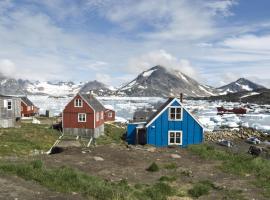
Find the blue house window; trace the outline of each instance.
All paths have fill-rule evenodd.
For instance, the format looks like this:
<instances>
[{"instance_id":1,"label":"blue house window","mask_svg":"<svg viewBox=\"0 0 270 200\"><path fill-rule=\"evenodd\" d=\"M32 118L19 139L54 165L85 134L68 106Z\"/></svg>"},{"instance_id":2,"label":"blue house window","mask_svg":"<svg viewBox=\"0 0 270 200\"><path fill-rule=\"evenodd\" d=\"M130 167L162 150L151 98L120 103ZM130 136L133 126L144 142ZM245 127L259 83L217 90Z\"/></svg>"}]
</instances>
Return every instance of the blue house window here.
<instances>
[{"instance_id":1,"label":"blue house window","mask_svg":"<svg viewBox=\"0 0 270 200\"><path fill-rule=\"evenodd\" d=\"M168 134L168 144L171 145L182 145L182 131L169 131Z\"/></svg>"},{"instance_id":2,"label":"blue house window","mask_svg":"<svg viewBox=\"0 0 270 200\"><path fill-rule=\"evenodd\" d=\"M170 107L169 110L169 120L174 121L181 121L182 119L182 108L178 106L176 108L176 106L174 107Z\"/></svg>"}]
</instances>

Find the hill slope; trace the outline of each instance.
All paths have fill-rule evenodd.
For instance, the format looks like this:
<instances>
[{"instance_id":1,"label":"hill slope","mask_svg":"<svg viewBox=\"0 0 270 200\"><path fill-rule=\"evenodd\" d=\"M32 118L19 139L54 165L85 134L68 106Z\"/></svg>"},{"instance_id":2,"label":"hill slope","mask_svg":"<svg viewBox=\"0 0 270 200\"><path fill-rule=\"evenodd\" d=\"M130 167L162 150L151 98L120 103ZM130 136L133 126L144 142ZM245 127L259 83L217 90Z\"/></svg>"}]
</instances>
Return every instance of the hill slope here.
<instances>
[{"instance_id":1,"label":"hill slope","mask_svg":"<svg viewBox=\"0 0 270 200\"><path fill-rule=\"evenodd\" d=\"M177 96L181 93L183 93L187 96L206 96L215 95L216 91L214 88L200 84L196 81L188 76L177 70L169 70L164 67L160 66L156 66L145 71L140 74L132 81L120 88L116 93L121 95L134 96L161 96L165 97L170 96Z\"/></svg>"}]
</instances>

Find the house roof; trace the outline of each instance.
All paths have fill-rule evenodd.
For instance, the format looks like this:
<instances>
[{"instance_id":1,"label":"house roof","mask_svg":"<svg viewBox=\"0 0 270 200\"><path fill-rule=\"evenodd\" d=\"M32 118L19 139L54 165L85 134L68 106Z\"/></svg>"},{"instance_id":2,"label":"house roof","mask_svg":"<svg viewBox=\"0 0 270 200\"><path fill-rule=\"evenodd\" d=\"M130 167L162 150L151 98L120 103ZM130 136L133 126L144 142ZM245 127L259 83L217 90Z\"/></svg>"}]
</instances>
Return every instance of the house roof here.
<instances>
[{"instance_id":1,"label":"house roof","mask_svg":"<svg viewBox=\"0 0 270 200\"><path fill-rule=\"evenodd\" d=\"M89 106L90 104L90 108L91 107L96 111L104 111L105 109L103 105L91 94L84 94L80 93L79 95L88 103Z\"/></svg>"},{"instance_id":2,"label":"house roof","mask_svg":"<svg viewBox=\"0 0 270 200\"><path fill-rule=\"evenodd\" d=\"M21 99L26 105L30 106L34 106L34 104L26 97L22 97Z\"/></svg>"},{"instance_id":3,"label":"house roof","mask_svg":"<svg viewBox=\"0 0 270 200\"><path fill-rule=\"evenodd\" d=\"M150 117L148 121L147 121L145 126L147 127L161 114L174 102L175 99L181 106L195 121L203 128L204 128L203 126L194 115L187 110L182 104L178 98L174 98L170 97L154 114Z\"/></svg>"}]
</instances>

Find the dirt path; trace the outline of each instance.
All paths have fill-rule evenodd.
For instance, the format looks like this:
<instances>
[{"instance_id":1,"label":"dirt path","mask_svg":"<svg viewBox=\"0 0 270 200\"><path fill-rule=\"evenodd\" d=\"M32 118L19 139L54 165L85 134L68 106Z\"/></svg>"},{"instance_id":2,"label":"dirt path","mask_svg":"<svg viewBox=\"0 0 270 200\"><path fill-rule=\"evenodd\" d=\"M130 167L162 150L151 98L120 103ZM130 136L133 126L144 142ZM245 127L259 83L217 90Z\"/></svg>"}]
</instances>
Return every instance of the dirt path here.
<instances>
[{"instance_id":1,"label":"dirt path","mask_svg":"<svg viewBox=\"0 0 270 200\"><path fill-rule=\"evenodd\" d=\"M217 167L221 163L217 161L209 161L200 159L198 156L193 155L185 149L156 149L152 152L144 150L131 149L124 146L112 145L94 147L90 152L82 152L81 148L76 147L65 149L63 153L42 157L48 166L60 166L65 165L73 167L83 171L91 175L98 176L111 181L118 181L122 179L127 179L128 182L132 184L136 184L140 183L151 184L157 181L162 176L176 176L177 178L176 184L181 188L189 188L192 184L202 180L210 180L220 187L230 190L241 190L246 199L264 199L261 194L261 190L249 183L252 181L252 177L240 177L221 172ZM209 196L203 196L199 199L221 199L224 194L214 190ZM156 162L160 167L160 171L153 173L145 171L146 169L152 162ZM174 169L165 169L164 165L174 163L178 166ZM173 159L170 154L177 154L182 157L178 159ZM100 157L104 159L103 161L96 161L94 157Z\"/></svg>"}]
</instances>

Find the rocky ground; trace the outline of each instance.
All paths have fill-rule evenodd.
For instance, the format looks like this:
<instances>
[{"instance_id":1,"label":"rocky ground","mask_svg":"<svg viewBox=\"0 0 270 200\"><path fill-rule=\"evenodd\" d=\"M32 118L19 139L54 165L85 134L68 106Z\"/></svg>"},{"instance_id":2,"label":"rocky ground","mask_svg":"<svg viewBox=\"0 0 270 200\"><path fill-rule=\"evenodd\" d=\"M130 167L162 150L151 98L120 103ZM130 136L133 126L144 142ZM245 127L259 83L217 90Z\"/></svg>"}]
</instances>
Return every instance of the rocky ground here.
<instances>
[{"instance_id":1,"label":"rocky ground","mask_svg":"<svg viewBox=\"0 0 270 200\"><path fill-rule=\"evenodd\" d=\"M262 132L255 130L256 129L247 128L241 127L243 128L235 129L236 130L229 129L217 130L219 131L205 132L204 138L205 136L205 141L217 142L219 140L224 139L229 140L242 139L244 140L250 137L254 136L258 138L265 139L267 139L267 135ZM268 137L269 137L270 140L270 134Z\"/></svg>"}]
</instances>

